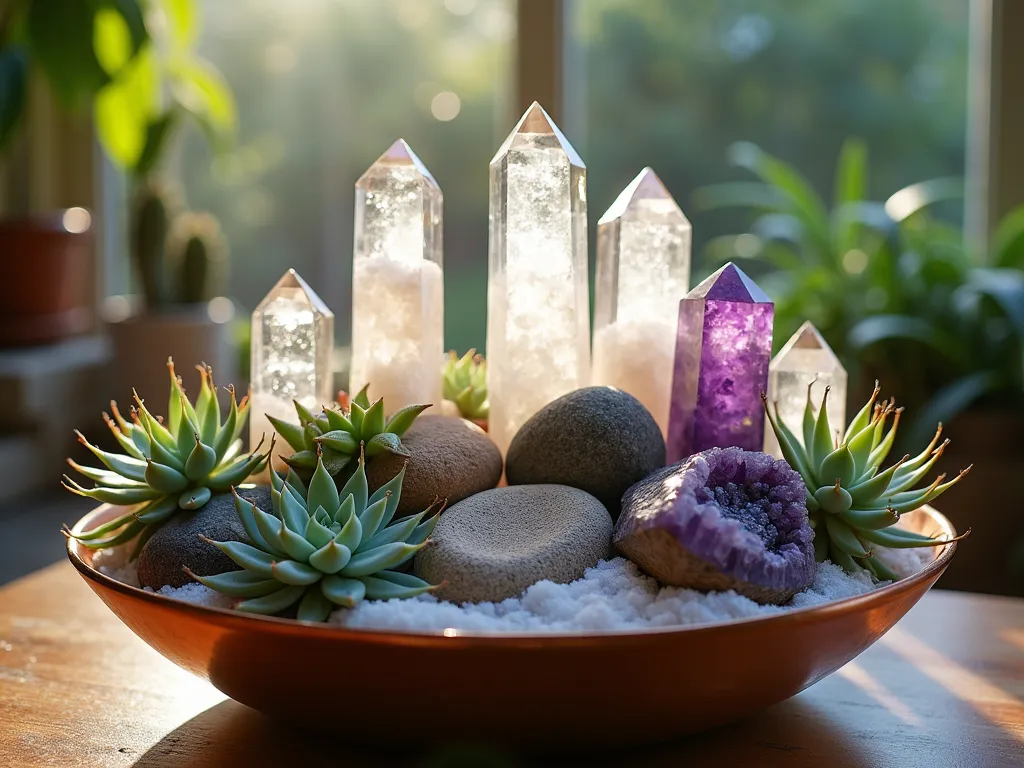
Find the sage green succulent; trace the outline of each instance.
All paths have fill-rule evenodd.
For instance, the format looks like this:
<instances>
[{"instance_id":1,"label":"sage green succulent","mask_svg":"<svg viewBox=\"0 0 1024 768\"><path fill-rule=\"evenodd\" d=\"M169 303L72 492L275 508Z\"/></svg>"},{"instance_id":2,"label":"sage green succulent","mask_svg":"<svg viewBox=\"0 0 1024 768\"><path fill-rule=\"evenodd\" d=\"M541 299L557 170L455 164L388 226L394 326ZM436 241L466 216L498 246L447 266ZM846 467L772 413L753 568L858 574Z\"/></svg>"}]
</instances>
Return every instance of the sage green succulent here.
<instances>
[{"instance_id":1,"label":"sage green succulent","mask_svg":"<svg viewBox=\"0 0 1024 768\"><path fill-rule=\"evenodd\" d=\"M443 397L456 404L461 415L466 418L481 421L489 418L489 403L487 383L487 371L486 360L472 348L467 353L460 358L454 351L450 351L443 368Z\"/></svg>"},{"instance_id":2,"label":"sage green succulent","mask_svg":"<svg viewBox=\"0 0 1024 768\"><path fill-rule=\"evenodd\" d=\"M73 536L87 547L100 549L139 539L132 555L133 560L154 531L179 510L198 510L216 493L226 492L266 466L271 451L260 453L261 443L247 455L239 455L242 443L240 436L245 427L250 405L248 395L238 404L232 387L230 410L223 424L211 368L198 365L201 378L200 391L194 407L187 396L169 358L170 397L166 422L153 415L136 392L129 424L121 415L115 402L111 402L112 417L104 412L104 420L125 453L107 452L89 443L81 433L76 431L79 441L93 453L106 468L83 466L68 458L68 465L96 484L87 489L66 475L62 485L73 493L102 502L132 507L129 511L87 532Z\"/></svg>"},{"instance_id":3,"label":"sage green succulent","mask_svg":"<svg viewBox=\"0 0 1024 768\"><path fill-rule=\"evenodd\" d=\"M409 429L420 413L431 405L410 405L401 409L386 420L383 399L370 403L367 394L368 384L351 401L347 412L339 406L324 407L315 415L296 400L294 404L299 422L295 424L267 415L274 428L295 452L292 456L282 458L286 464L306 476L317 467L319 457L331 477L338 475L360 455L360 445L365 446L365 457L369 459L384 452L405 457L409 455L401 445L400 437Z\"/></svg>"},{"instance_id":4,"label":"sage green succulent","mask_svg":"<svg viewBox=\"0 0 1024 768\"><path fill-rule=\"evenodd\" d=\"M949 443L948 439L940 444L941 423L928 446L914 458L907 455L882 472L881 466L892 448L903 408L895 408L895 401L876 403L880 390L877 381L872 396L852 421L841 438L833 432L825 409L830 388L825 389L816 417L809 389L800 438L779 419L777 405L773 414L764 396L766 414L780 444L784 458L802 477L806 490L806 503L811 525L815 532L814 545L817 562L829 560L850 573L866 569L879 579L895 580L899 577L880 559L874 556L876 547L907 548L943 545L951 539L930 537L893 526L902 515L934 500L968 473L970 465L951 480L943 482L945 475L939 475L926 489L915 488L931 469ZM885 430L890 415L894 418L890 429Z\"/></svg>"},{"instance_id":5,"label":"sage green succulent","mask_svg":"<svg viewBox=\"0 0 1024 768\"><path fill-rule=\"evenodd\" d=\"M394 521L405 472L404 468L393 479L369 496L364 457L360 452L357 468L340 492L322 460L318 463L307 487L293 470L284 479L272 470L272 513L264 512L236 494L236 511L251 543L209 541L244 569L212 576L198 576L185 569L191 577L217 591L243 600L236 606L238 610L268 615L279 613L298 603L297 619L323 622L336 607L354 607L364 599L408 598L436 588L416 576L395 570L425 545L436 524L440 510L431 515L434 508Z\"/></svg>"}]
</instances>

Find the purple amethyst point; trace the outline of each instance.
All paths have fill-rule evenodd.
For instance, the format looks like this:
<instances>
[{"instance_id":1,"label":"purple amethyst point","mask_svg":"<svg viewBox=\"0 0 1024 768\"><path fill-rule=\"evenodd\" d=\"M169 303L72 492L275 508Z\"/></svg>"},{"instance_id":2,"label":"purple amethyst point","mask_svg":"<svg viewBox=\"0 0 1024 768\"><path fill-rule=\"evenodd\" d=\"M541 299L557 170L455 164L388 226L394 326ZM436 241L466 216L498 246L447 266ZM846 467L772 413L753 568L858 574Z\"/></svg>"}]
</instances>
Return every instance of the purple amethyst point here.
<instances>
[{"instance_id":1,"label":"purple amethyst point","mask_svg":"<svg viewBox=\"0 0 1024 768\"><path fill-rule=\"evenodd\" d=\"M734 590L760 603L785 603L812 583L815 573L813 537L805 505L805 489L801 477L786 462L762 453L733 448L711 448L661 470L630 487L622 498L622 512L614 529L613 542L617 550L663 584L709 591Z\"/></svg>"}]
</instances>

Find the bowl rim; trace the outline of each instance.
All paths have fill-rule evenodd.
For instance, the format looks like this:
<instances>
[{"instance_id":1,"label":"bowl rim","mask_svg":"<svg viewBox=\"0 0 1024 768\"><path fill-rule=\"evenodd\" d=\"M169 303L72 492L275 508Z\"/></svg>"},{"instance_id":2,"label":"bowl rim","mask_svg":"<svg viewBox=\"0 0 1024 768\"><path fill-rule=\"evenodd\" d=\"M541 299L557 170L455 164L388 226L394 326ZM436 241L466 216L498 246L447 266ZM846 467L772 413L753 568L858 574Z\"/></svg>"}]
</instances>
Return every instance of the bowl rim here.
<instances>
[{"instance_id":1,"label":"bowl rim","mask_svg":"<svg viewBox=\"0 0 1024 768\"><path fill-rule=\"evenodd\" d=\"M65 544L69 560L84 578L128 597L201 617L209 617L243 630L254 622L264 631L282 634L300 634L340 640L430 642L440 640L450 642L458 640L474 644L563 644L572 645L597 639L609 641L635 641L655 636L714 631L722 628L781 621L812 621L822 614L838 615L858 611L865 604L895 597L914 590L921 584L942 573L953 557L958 541L951 541L942 546L932 561L910 576L863 594L815 605L785 610L765 616L746 617L692 625L616 630L568 632L494 632L448 628L439 630L363 628L246 613L231 609L197 604L131 586L101 572L83 559L79 550L88 549L69 535ZM951 522L933 507L925 505L911 514L924 514L941 529L940 533L952 539L958 535ZM76 534L84 529L87 523L111 505L100 505L80 518L71 529Z\"/></svg>"}]
</instances>

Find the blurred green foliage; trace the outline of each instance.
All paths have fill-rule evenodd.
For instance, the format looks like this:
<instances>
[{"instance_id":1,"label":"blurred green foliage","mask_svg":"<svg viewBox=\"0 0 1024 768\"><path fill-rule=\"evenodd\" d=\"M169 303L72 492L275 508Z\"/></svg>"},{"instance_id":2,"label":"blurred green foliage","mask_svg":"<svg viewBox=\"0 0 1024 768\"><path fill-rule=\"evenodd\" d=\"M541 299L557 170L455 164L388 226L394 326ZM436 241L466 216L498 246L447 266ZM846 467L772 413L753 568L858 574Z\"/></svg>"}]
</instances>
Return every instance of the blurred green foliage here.
<instances>
[{"instance_id":1,"label":"blurred green foliage","mask_svg":"<svg viewBox=\"0 0 1024 768\"><path fill-rule=\"evenodd\" d=\"M933 213L945 200L961 198L962 186L955 178L913 184L891 195L884 204L867 200L868 156L863 142L851 139L843 145L836 170L832 207L828 207L798 170L748 143L730 148L732 163L752 173L758 181L723 183L698 190L694 200L705 209L744 207L757 212L748 233L717 238L706 249L714 260L751 259L763 285L776 301L776 347L781 346L805 318L813 321L853 374L880 378L888 393L915 406L908 444L926 440L936 421L948 421L978 401L995 400L1002 406L1024 405L1024 205L1014 210L1001 222L988 253L971 253L959 228Z\"/></svg>"},{"instance_id":2,"label":"blurred green foliage","mask_svg":"<svg viewBox=\"0 0 1024 768\"><path fill-rule=\"evenodd\" d=\"M0 11L0 147L12 136L24 110L33 65L39 69L59 103L67 109L80 109L91 105L97 134L104 149L112 161L141 178L154 169L167 147L167 140L186 115L201 127L211 141L221 144L235 129L235 108L231 93L218 70L195 52L198 29L195 0L6 0Z\"/></svg>"}]
</instances>

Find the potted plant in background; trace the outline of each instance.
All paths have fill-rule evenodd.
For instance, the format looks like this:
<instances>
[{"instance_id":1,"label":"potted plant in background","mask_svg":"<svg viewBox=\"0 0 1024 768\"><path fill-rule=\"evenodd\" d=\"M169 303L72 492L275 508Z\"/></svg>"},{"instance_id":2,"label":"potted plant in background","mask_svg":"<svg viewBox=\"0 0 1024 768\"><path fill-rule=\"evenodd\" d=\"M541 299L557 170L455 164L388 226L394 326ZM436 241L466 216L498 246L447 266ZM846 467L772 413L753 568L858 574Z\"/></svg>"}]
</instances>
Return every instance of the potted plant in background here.
<instances>
[{"instance_id":1,"label":"potted plant in background","mask_svg":"<svg viewBox=\"0 0 1024 768\"><path fill-rule=\"evenodd\" d=\"M835 196L831 211L797 170L745 142L731 148L731 161L759 177L757 182L732 182L699 189L695 201L701 208L746 207L757 212L749 232L709 242L708 255L715 263L739 257L750 259L762 285L776 301L776 340L786 340L802 316L812 320L851 372L852 396L858 397L874 378L884 378L894 395L917 415L904 432L904 444L917 444L936 421L943 422L952 443L946 453L953 465L974 463L979 475L969 491L955 489L945 500L944 511L961 531L979 524L963 556L943 578L942 587L1024 594L1024 581L1012 578L1015 547L1024 539L1024 522L1010 489L1024 461L1019 435L1024 431L1024 205L1008 214L997 228L987 254L972 253L965 245L962 231L942 217L942 206L963 196L959 179L941 179L910 185L881 203L866 200L867 150L859 141L849 139L842 148L835 175Z\"/></svg>"},{"instance_id":2,"label":"potted plant in background","mask_svg":"<svg viewBox=\"0 0 1024 768\"><path fill-rule=\"evenodd\" d=\"M235 111L231 94L219 73L196 53L199 14L194 0L9 0L0 11L0 142L14 140L27 100L34 71L40 73L59 105L71 111L91 106L96 135L107 156L130 175L133 188L151 190L173 135L189 120L197 124L215 147L223 143L234 133ZM15 296L39 296L50 302L22 324L41 330L77 328L70 320L45 322L42 316L67 316L65 283L77 286L84 297L90 294L80 238L73 238L76 220L62 214L63 229L55 239L50 216L26 225L0 227L0 254L24 267L9 271L4 290ZM202 222L195 235L207 245L207 255L222 250L218 230L207 220L185 219L180 229ZM154 207L141 201L149 192L139 190L129 226L138 242L140 228L147 229L146 238L155 235L152 223L142 224L137 218ZM149 286L143 286L150 314L166 309L172 294L152 294ZM164 269L160 256L165 246L159 243L147 258L135 253L137 266L158 251L156 269ZM225 352L208 363L229 367L230 354ZM132 354L140 357L156 346L136 345ZM5 300L4 306L16 310L34 308ZM205 296L206 288L182 298ZM225 349L230 349L226 331L221 333ZM165 217L165 235L173 218ZM121 320L135 311L120 311ZM121 302L122 310L133 303Z\"/></svg>"}]
</instances>

